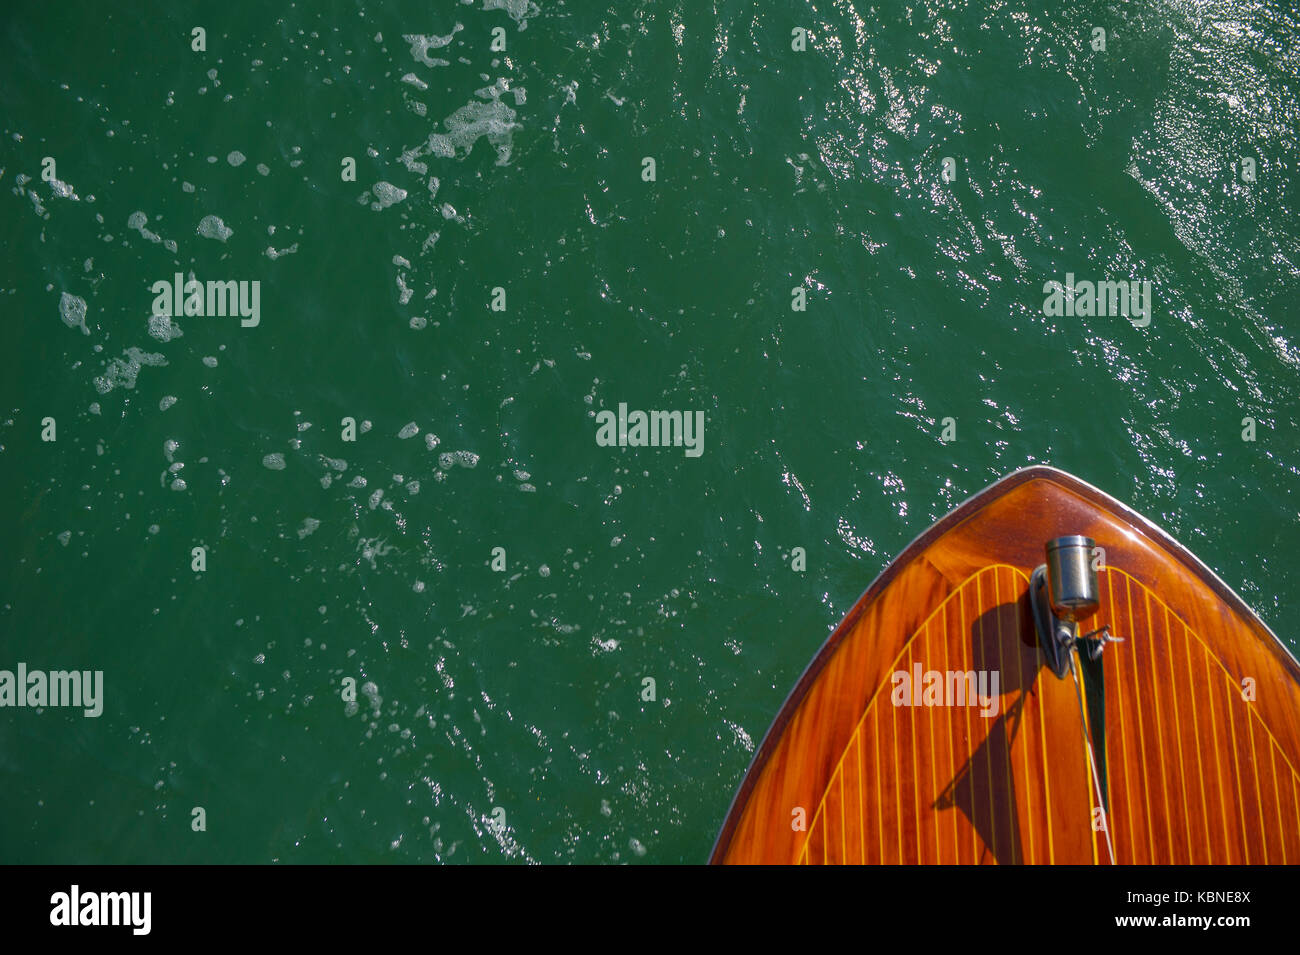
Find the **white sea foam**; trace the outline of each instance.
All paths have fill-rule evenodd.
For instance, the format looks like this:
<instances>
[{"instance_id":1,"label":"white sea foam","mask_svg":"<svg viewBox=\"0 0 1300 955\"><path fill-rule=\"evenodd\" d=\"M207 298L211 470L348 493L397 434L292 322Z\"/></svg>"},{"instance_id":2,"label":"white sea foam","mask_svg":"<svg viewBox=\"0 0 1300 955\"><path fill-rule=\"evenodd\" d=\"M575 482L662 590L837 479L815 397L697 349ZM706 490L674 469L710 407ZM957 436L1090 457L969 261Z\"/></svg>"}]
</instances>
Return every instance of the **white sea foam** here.
<instances>
[{"instance_id":1,"label":"white sea foam","mask_svg":"<svg viewBox=\"0 0 1300 955\"><path fill-rule=\"evenodd\" d=\"M410 422L401 428L398 434L399 439L408 439L418 434L419 428L415 422Z\"/></svg>"},{"instance_id":2,"label":"white sea foam","mask_svg":"<svg viewBox=\"0 0 1300 955\"><path fill-rule=\"evenodd\" d=\"M59 306L60 315L65 324L71 328L80 328L85 336L90 334L85 322L88 309L86 300L65 291L61 296Z\"/></svg>"},{"instance_id":3,"label":"white sea foam","mask_svg":"<svg viewBox=\"0 0 1300 955\"><path fill-rule=\"evenodd\" d=\"M265 455L262 461L263 466L271 470L281 470L285 469L286 465L285 459L282 453L277 452Z\"/></svg>"},{"instance_id":4,"label":"white sea foam","mask_svg":"<svg viewBox=\"0 0 1300 955\"><path fill-rule=\"evenodd\" d=\"M456 22L450 34L444 36L411 34L403 35L403 39L410 44L411 56L428 67L449 66L449 61L438 58L431 58L428 54L429 49L439 49L451 43L454 35L464 28L462 24Z\"/></svg>"},{"instance_id":5,"label":"white sea foam","mask_svg":"<svg viewBox=\"0 0 1300 955\"><path fill-rule=\"evenodd\" d=\"M494 98L486 102L469 102L442 121L447 133L431 133L428 140L428 148L432 154L446 158L468 155L477 141L484 137L497 153L497 165L507 165L511 156L513 131L521 126L515 122L516 112L498 99Z\"/></svg>"},{"instance_id":6,"label":"white sea foam","mask_svg":"<svg viewBox=\"0 0 1300 955\"><path fill-rule=\"evenodd\" d=\"M407 198L407 191L385 181L379 181L372 189L375 201L371 203L371 209L377 211L384 209Z\"/></svg>"},{"instance_id":7,"label":"white sea foam","mask_svg":"<svg viewBox=\"0 0 1300 955\"><path fill-rule=\"evenodd\" d=\"M502 10L517 22L519 31L527 28L527 19L540 13L540 8L531 0L484 0L483 11Z\"/></svg>"},{"instance_id":8,"label":"white sea foam","mask_svg":"<svg viewBox=\"0 0 1300 955\"><path fill-rule=\"evenodd\" d=\"M124 357L114 358L107 364L104 374L95 378L93 383L99 393L105 394L118 387L133 389L140 370L146 366L164 366L168 364L164 356L160 354L144 352L137 347L130 347L123 352Z\"/></svg>"},{"instance_id":9,"label":"white sea foam","mask_svg":"<svg viewBox=\"0 0 1300 955\"><path fill-rule=\"evenodd\" d=\"M182 337L183 333L180 327L174 323L169 316L151 315L148 320L148 331L151 337L165 343L175 338Z\"/></svg>"},{"instance_id":10,"label":"white sea foam","mask_svg":"<svg viewBox=\"0 0 1300 955\"><path fill-rule=\"evenodd\" d=\"M198 234L206 238L215 239L225 243L234 231L227 226L220 217L213 215L208 215L201 220L197 229Z\"/></svg>"},{"instance_id":11,"label":"white sea foam","mask_svg":"<svg viewBox=\"0 0 1300 955\"><path fill-rule=\"evenodd\" d=\"M128 227L140 233L142 237L154 243L161 243L161 237L147 228L148 218L146 214L141 211L135 211L129 217L127 223Z\"/></svg>"}]
</instances>

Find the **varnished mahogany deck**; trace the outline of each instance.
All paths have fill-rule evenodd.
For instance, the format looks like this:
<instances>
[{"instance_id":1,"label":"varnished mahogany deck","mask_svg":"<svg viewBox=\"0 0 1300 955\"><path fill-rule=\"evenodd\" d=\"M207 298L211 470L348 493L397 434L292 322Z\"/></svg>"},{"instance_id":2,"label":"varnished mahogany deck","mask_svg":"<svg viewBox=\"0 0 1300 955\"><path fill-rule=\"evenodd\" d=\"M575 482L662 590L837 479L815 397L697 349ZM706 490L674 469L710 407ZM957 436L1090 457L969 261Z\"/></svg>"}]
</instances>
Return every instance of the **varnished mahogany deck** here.
<instances>
[{"instance_id":1,"label":"varnished mahogany deck","mask_svg":"<svg viewBox=\"0 0 1300 955\"><path fill-rule=\"evenodd\" d=\"M828 640L790 695L754 759L722 828L712 861L730 863L1111 863L1110 850L1098 819L1109 828L1117 863L1296 863L1300 854L1300 666L1232 591L1162 530L1094 488L1056 469L1035 467L1012 474L962 505L907 548L871 586ZM1055 678L1038 647L1027 598L1029 576L1048 539L1066 534L1086 534L1105 550L1106 568L1100 574L1101 607L1086 629L1108 625L1125 642L1109 644L1103 654L1104 724L1092 727L1106 781L1104 815L1098 812L1075 683ZM920 663L924 670L1000 672L997 714L984 718L978 706L893 706L891 676Z\"/></svg>"}]
</instances>

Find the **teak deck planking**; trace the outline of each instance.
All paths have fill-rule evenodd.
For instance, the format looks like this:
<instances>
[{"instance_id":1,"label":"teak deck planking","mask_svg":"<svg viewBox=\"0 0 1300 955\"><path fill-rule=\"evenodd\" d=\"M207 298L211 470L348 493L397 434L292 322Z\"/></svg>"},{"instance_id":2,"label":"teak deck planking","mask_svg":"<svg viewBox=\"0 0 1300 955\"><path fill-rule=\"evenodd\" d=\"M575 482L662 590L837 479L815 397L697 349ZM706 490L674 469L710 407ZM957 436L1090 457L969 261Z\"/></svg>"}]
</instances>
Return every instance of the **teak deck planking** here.
<instances>
[{"instance_id":1,"label":"teak deck planking","mask_svg":"<svg viewBox=\"0 0 1300 955\"><path fill-rule=\"evenodd\" d=\"M1300 665L1231 590L1164 531L1096 489L1052 467L1034 467L1010 475L959 507L910 545L856 603L799 680L754 758L723 826L711 861L726 863L1111 863L1107 826L1117 863L1296 863L1300 852ZM1042 561L1046 540L1067 534L1089 535L1106 552L1099 578L1101 609L1082 629L1107 625L1124 642L1108 643L1102 657L1106 722L1092 729L1106 777L1105 812L1099 814L1080 704L1072 677L1056 678L1039 649L1028 601L1029 574ZM999 671L997 714L985 718L977 706L894 706L891 676L920 663L924 671Z\"/></svg>"}]
</instances>

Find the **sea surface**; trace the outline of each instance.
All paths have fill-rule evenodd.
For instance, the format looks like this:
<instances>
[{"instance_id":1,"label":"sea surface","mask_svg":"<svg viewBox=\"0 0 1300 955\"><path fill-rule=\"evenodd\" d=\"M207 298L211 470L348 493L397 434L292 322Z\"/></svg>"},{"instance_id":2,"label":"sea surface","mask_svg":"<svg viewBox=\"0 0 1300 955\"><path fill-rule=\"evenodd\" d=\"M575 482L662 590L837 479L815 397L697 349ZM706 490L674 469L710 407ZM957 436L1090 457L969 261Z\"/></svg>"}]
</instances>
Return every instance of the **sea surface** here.
<instances>
[{"instance_id":1,"label":"sea surface","mask_svg":"<svg viewBox=\"0 0 1300 955\"><path fill-rule=\"evenodd\" d=\"M0 862L702 863L753 752L805 664L867 585L911 539L970 495L1018 467L1050 462L1103 489L1167 528L1237 590L1293 651L1300 647L1300 195L1300 23L1288 2L696 2L537 2L19 3L0 16L0 668L102 670L102 715L65 708L0 709ZM599 445L598 413L627 409L704 413L701 449ZM1121 315L1045 315L1045 283L1150 280L1149 324ZM156 316L154 283L258 282L257 325L230 315Z\"/></svg>"}]
</instances>

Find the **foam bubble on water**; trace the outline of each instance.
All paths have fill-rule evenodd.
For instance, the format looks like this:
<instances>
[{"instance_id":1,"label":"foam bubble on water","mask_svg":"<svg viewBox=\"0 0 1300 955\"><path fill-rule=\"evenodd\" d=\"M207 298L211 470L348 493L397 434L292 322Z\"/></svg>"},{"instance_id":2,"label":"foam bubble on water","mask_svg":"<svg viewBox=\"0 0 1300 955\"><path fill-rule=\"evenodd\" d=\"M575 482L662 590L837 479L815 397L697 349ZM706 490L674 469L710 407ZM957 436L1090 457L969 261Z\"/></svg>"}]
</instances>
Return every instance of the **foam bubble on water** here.
<instances>
[{"instance_id":1,"label":"foam bubble on water","mask_svg":"<svg viewBox=\"0 0 1300 955\"><path fill-rule=\"evenodd\" d=\"M475 143L483 137L497 150L497 165L506 165L510 159L513 143L513 131L522 127L515 122L516 112L497 98L499 92L493 87L489 92L493 97L487 102L471 101L443 120L446 133L431 133L428 139L428 149L432 154L446 158L463 157L469 155Z\"/></svg>"},{"instance_id":2,"label":"foam bubble on water","mask_svg":"<svg viewBox=\"0 0 1300 955\"><path fill-rule=\"evenodd\" d=\"M161 237L147 228L148 218L146 214L141 211L135 211L129 217L127 223L128 228L139 232L142 237L156 244L161 242Z\"/></svg>"},{"instance_id":3,"label":"foam bubble on water","mask_svg":"<svg viewBox=\"0 0 1300 955\"><path fill-rule=\"evenodd\" d=\"M173 480L170 486L171 490L179 492L187 489L187 485L183 478L178 477Z\"/></svg>"},{"instance_id":4,"label":"foam bubble on water","mask_svg":"<svg viewBox=\"0 0 1300 955\"><path fill-rule=\"evenodd\" d=\"M71 530L65 530L57 535L57 538L61 544L65 547L69 545L71 534Z\"/></svg>"},{"instance_id":5,"label":"foam bubble on water","mask_svg":"<svg viewBox=\"0 0 1300 955\"><path fill-rule=\"evenodd\" d=\"M197 234L206 238L215 239L225 243L234 231L227 226L220 217L213 215L208 215L201 220L197 229Z\"/></svg>"},{"instance_id":6,"label":"foam bubble on water","mask_svg":"<svg viewBox=\"0 0 1300 955\"><path fill-rule=\"evenodd\" d=\"M92 402L88 409L91 414L97 415L101 415L101 408L98 402Z\"/></svg>"},{"instance_id":7,"label":"foam bubble on water","mask_svg":"<svg viewBox=\"0 0 1300 955\"><path fill-rule=\"evenodd\" d=\"M379 181L372 189L375 201L370 204L372 210L379 211L405 199L407 195L407 191L385 181Z\"/></svg>"},{"instance_id":8,"label":"foam bubble on water","mask_svg":"<svg viewBox=\"0 0 1300 955\"><path fill-rule=\"evenodd\" d=\"M431 451L439 444L439 438L431 432L425 433L426 448Z\"/></svg>"},{"instance_id":9,"label":"foam bubble on water","mask_svg":"<svg viewBox=\"0 0 1300 955\"><path fill-rule=\"evenodd\" d=\"M165 343L175 338L182 337L183 333L180 327L174 323L169 316L157 315L150 315L148 322L148 333L155 339Z\"/></svg>"},{"instance_id":10,"label":"foam bubble on water","mask_svg":"<svg viewBox=\"0 0 1300 955\"><path fill-rule=\"evenodd\" d=\"M410 422L402 427L398 434L399 439L408 439L419 433L418 425L414 422Z\"/></svg>"},{"instance_id":11,"label":"foam bubble on water","mask_svg":"<svg viewBox=\"0 0 1300 955\"><path fill-rule=\"evenodd\" d=\"M422 91L428 90L428 84L422 80L413 73L407 73L401 78L403 83L407 83Z\"/></svg>"},{"instance_id":12,"label":"foam bubble on water","mask_svg":"<svg viewBox=\"0 0 1300 955\"><path fill-rule=\"evenodd\" d=\"M409 322L410 327L415 330L423 330L427 325L427 318L420 316L412 316Z\"/></svg>"},{"instance_id":13,"label":"foam bubble on water","mask_svg":"<svg viewBox=\"0 0 1300 955\"><path fill-rule=\"evenodd\" d=\"M159 407L160 411L165 411L177 403L178 398L174 396L169 395L164 397L160 400Z\"/></svg>"},{"instance_id":14,"label":"foam bubble on water","mask_svg":"<svg viewBox=\"0 0 1300 955\"><path fill-rule=\"evenodd\" d=\"M141 368L147 366L166 366L169 362L160 354L144 352L137 347L130 347L123 352L124 357L114 358L107 365L104 374L95 378L93 384L99 393L106 394L118 387L133 389Z\"/></svg>"},{"instance_id":15,"label":"foam bubble on water","mask_svg":"<svg viewBox=\"0 0 1300 955\"><path fill-rule=\"evenodd\" d=\"M195 186L187 181L182 181L182 190L187 193L194 193L196 188Z\"/></svg>"},{"instance_id":16,"label":"foam bubble on water","mask_svg":"<svg viewBox=\"0 0 1300 955\"><path fill-rule=\"evenodd\" d=\"M418 147L410 149L404 150L400 158L407 170L420 175L425 175L428 171L428 165L417 160L423 154Z\"/></svg>"},{"instance_id":17,"label":"foam bubble on water","mask_svg":"<svg viewBox=\"0 0 1300 955\"><path fill-rule=\"evenodd\" d=\"M439 49L450 44L455 34L464 28L462 24L456 22L450 34L444 36L411 34L403 35L403 39L410 44L410 52L412 57L427 66L434 67L449 65L449 61L438 58L431 58L428 54L429 49Z\"/></svg>"},{"instance_id":18,"label":"foam bubble on water","mask_svg":"<svg viewBox=\"0 0 1300 955\"><path fill-rule=\"evenodd\" d=\"M285 459L282 453L277 452L265 455L262 461L263 466L271 470L281 470L285 469L286 465Z\"/></svg>"},{"instance_id":19,"label":"foam bubble on water","mask_svg":"<svg viewBox=\"0 0 1300 955\"><path fill-rule=\"evenodd\" d=\"M241 152L238 150L234 150L227 154L227 162L233 167L237 167L241 165L245 162L247 157Z\"/></svg>"},{"instance_id":20,"label":"foam bubble on water","mask_svg":"<svg viewBox=\"0 0 1300 955\"><path fill-rule=\"evenodd\" d=\"M457 451L455 454L456 463L465 468L472 468L476 467L479 461L479 455L468 451Z\"/></svg>"},{"instance_id":21,"label":"foam bubble on water","mask_svg":"<svg viewBox=\"0 0 1300 955\"><path fill-rule=\"evenodd\" d=\"M88 310L86 300L65 291L61 294L59 309L62 320L69 328L80 328L85 336L90 334L85 321Z\"/></svg>"},{"instance_id":22,"label":"foam bubble on water","mask_svg":"<svg viewBox=\"0 0 1300 955\"><path fill-rule=\"evenodd\" d=\"M218 364L218 359L214 356L205 356L201 359L204 365L210 368L215 368Z\"/></svg>"},{"instance_id":23,"label":"foam bubble on water","mask_svg":"<svg viewBox=\"0 0 1300 955\"><path fill-rule=\"evenodd\" d=\"M318 519L307 517L303 522L297 532L299 539L303 539L316 531L321 523Z\"/></svg>"},{"instance_id":24,"label":"foam bubble on water","mask_svg":"<svg viewBox=\"0 0 1300 955\"><path fill-rule=\"evenodd\" d=\"M292 246L284 249L278 250L272 246L268 246L264 254L273 261L283 256L293 254L297 252L300 244L295 242Z\"/></svg>"},{"instance_id":25,"label":"foam bubble on water","mask_svg":"<svg viewBox=\"0 0 1300 955\"><path fill-rule=\"evenodd\" d=\"M268 176L270 172L269 168L265 163L260 163L255 167L258 173L263 176Z\"/></svg>"},{"instance_id":26,"label":"foam bubble on water","mask_svg":"<svg viewBox=\"0 0 1300 955\"><path fill-rule=\"evenodd\" d=\"M484 0L483 11L504 10L518 25L518 29L522 31L527 28L527 19L540 13L540 8L531 0Z\"/></svg>"}]
</instances>

